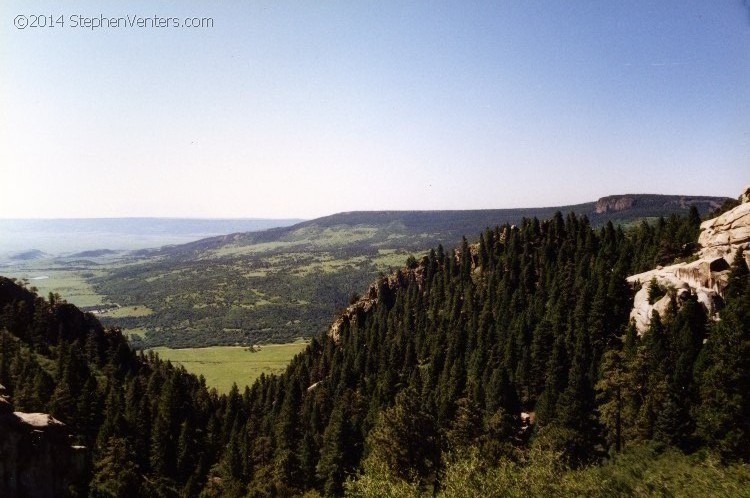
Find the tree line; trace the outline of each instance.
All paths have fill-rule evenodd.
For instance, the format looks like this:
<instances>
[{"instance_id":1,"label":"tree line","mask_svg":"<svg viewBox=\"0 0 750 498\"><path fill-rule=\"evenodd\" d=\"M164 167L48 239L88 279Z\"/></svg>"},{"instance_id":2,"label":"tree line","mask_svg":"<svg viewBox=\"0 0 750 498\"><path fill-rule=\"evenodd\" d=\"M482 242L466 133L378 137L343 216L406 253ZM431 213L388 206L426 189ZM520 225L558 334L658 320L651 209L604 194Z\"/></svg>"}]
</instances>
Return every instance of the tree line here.
<instances>
[{"instance_id":1,"label":"tree line","mask_svg":"<svg viewBox=\"0 0 750 498\"><path fill-rule=\"evenodd\" d=\"M633 292L624 279L630 274L688 257L688 247L696 241L701 217L695 212L625 229L610 224L594 230L586 217L558 213L550 220L527 219L518 226L505 225L484 231L474 245L465 240L453 251L440 246L391 276L382 275L375 284L376 304L347 315L337 338L323 333L278 376L263 376L251 386L220 396L200 379L152 355L134 354L120 334L63 302L42 299L5 280L1 291L0 382L9 387L20 410L47 411L69 423L83 443L92 448L91 475L75 489L80 496L288 496L306 493L367 495L368 486L382 478L425 494L444 493L451 485L456 458L472 454L484 472L532 461L537 454L555 454L571 469L600 462L629 449L650 443L689 454L708 449L726 462L750 460L750 279L741 253L733 263L721 322L711 322L693 296L681 301L673 292L665 316L654 315L650 328L640 337L628 320Z\"/></svg>"}]
</instances>

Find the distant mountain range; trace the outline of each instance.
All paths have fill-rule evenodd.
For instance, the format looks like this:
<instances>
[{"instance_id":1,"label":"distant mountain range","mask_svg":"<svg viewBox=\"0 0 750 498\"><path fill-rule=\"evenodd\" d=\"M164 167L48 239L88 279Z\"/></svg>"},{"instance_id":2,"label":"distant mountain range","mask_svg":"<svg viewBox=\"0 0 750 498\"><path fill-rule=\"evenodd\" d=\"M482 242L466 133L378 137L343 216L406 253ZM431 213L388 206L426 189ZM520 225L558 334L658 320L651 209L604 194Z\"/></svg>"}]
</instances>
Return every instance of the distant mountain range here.
<instances>
[{"instance_id":1,"label":"distant mountain range","mask_svg":"<svg viewBox=\"0 0 750 498\"><path fill-rule=\"evenodd\" d=\"M8 256L8 259L12 261L29 261L42 259L50 256L42 251L35 249L13 253Z\"/></svg>"}]
</instances>

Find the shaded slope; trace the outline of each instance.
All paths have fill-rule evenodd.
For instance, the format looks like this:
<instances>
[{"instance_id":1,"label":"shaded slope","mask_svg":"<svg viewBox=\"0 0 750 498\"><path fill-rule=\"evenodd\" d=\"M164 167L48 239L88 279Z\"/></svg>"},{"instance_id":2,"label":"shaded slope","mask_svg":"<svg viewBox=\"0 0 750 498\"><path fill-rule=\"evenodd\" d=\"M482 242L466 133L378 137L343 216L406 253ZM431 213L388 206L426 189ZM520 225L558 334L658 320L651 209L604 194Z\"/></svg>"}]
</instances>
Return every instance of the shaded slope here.
<instances>
[{"instance_id":1,"label":"shaded slope","mask_svg":"<svg viewBox=\"0 0 750 498\"><path fill-rule=\"evenodd\" d=\"M7 278L0 277L0 383L5 387L0 389L0 496L126 496L135 498L151 496L197 496L219 451L226 443L223 434L231 429L221 426L227 398L208 391L203 380L153 356L136 356L118 330L104 328L94 316L63 302L45 300Z\"/></svg>"}]
</instances>

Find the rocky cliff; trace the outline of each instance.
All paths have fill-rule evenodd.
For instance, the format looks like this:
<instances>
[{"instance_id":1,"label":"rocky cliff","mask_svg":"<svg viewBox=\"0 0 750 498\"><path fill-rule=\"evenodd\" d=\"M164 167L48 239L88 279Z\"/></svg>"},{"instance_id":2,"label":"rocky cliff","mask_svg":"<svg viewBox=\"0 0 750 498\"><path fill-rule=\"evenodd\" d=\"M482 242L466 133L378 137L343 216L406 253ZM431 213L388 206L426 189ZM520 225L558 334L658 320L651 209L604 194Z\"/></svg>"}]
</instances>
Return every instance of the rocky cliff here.
<instances>
[{"instance_id":1,"label":"rocky cliff","mask_svg":"<svg viewBox=\"0 0 750 498\"><path fill-rule=\"evenodd\" d=\"M56 497L69 495L69 487L85 473L87 456L85 447L74 445L65 425L48 414L14 412L12 403L5 388L0 385L0 497Z\"/></svg>"},{"instance_id":2,"label":"rocky cliff","mask_svg":"<svg viewBox=\"0 0 750 498\"><path fill-rule=\"evenodd\" d=\"M600 198L596 203L594 211L597 214L603 214L611 212L617 212L626 210L632 208L636 202L634 196L612 196Z\"/></svg>"},{"instance_id":3,"label":"rocky cliff","mask_svg":"<svg viewBox=\"0 0 750 498\"><path fill-rule=\"evenodd\" d=\"M718 258L731 259L738 247L747 247L750 242L750 188L749 186L740 198L744 201L739 206L713 219L701 223L701 233L698 241L701 246L701 258Z\"/></svg>"},{"instance_id":4,"label":"rocky cliff","mask_svg":"<svg viewBox=\"0 0 750 498\"><path fill-rule=\"evenodd\" d=\"M639 212L638 217L658 216L673 213L687 212L691 206L695 206L701 213L707 213L720 207L725 198L698 196L671 196L648 194L627 194L602 197L595 203L592 214L595 220L597 215L603 215L633 212ZM618 219L619 215L613 218Z\"/></svg>"},{"instance_id":5,"label":"rocky cliff","mask_svg":"<svg viewBox=\"0 0 750 498\"><path fill-rule=\"evenodd\" d=\"M641 285L641 289L636 293L631 318L635 320L639 332L644 332L649 325L653 311L664 312L670 301L669 293L653 303L649 302L649 285L653 280L661 287L674 290L679 301L692 294L703 304L710 316L714 316L722 304L723 291L726 286L730 265L739 249L743 247L746 262L750 267L750 235L750 186L747 186L740 198L741 204L717 217L702 223L699 239L700 250L694 255L695 260L656 269L628 277L628 282L632 285Z\"/></svg>"},{"instance_id":6,"label":"rocky cliff","mask_svg":"<svg viewBox=\"0 0 750 498\"><path fill-rule=\"evenodd\" d=\"M378 301L384 298L383 293L394 293L412 278L417 284L419 289L422 290L425 282L425 272L426 258L421 263L413 268L405 268L397 269L387 276L383 276L374 284L370 285L367 292L356 301L343 310L335 320L328 330L328 335L333 338L336 343L340 342L341 330L344 324L356 321L376 305ZM468 246L471 257L471 267L473 272L482 272L478 264L479 243L473 243ZM513 230L517 230L515 224L505 228L500 237L500 242L504 244ZM455 253L456 262L460 262L461 250L456 248Z\"/></svg>"},{"instance_id":7,"label":"rocky cliff","mask_svg":"<svg viewBox=\"0 0 750 498\"><path fill-rule=\"evenodd\" d=\"M405 268L398 270L387 276L381 277L376 283L371 285L366 293L340 313L338 317L329 328L328 334L336 343L340 342L341 331L344 324L354 322L373 308L379 300L388 299L384 294L394 293L399 288L403 287L405 283L410 279L415 279L421 289L424 282L424 267L420 265L416 268Z\"/></svg>"}]
</instances>

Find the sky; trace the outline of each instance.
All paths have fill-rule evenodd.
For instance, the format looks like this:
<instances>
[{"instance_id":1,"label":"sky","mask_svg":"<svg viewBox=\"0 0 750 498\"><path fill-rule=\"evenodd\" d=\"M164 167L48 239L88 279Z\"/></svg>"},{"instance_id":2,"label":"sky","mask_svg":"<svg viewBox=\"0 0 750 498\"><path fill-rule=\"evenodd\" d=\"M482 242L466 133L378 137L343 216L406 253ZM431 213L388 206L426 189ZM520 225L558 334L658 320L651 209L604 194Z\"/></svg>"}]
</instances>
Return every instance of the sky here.
<instances>
[{"instance_id":1,"label":"sky","mask_svg":"<svg viewBox=\"0 0 750 498\"><path fill-rule=\"evenodd\" d=\"M470 209L552 206L591 201L606 195L633 193L737 196L750 180L750 0L497 1L493 2L156 0L140 2L105 0L1 0L0 5L0 218L161 216L166 217L315 217L342 211L397 209ZM80 26L105 18L212 18L213 28L114 26L94 28ZM46 22L33 16L52 16L54 27L32 27Z\"/></svg>"}]
</instances>

